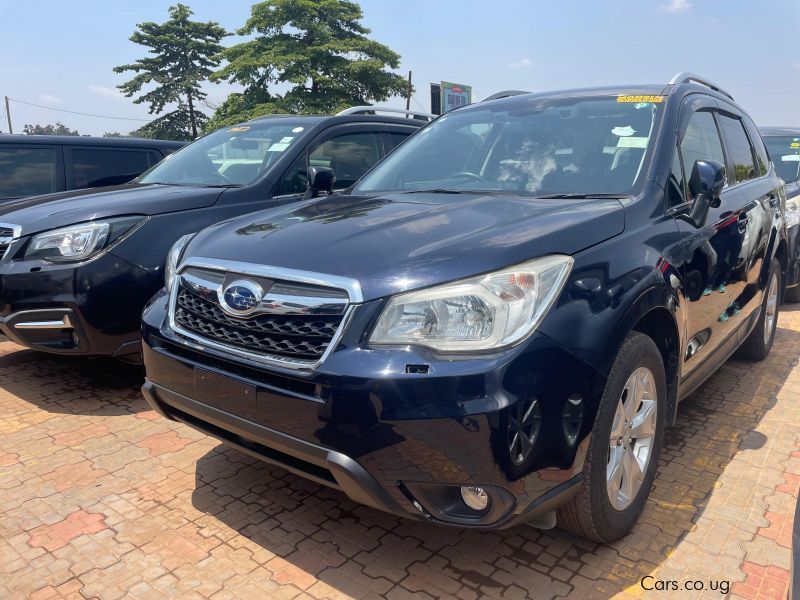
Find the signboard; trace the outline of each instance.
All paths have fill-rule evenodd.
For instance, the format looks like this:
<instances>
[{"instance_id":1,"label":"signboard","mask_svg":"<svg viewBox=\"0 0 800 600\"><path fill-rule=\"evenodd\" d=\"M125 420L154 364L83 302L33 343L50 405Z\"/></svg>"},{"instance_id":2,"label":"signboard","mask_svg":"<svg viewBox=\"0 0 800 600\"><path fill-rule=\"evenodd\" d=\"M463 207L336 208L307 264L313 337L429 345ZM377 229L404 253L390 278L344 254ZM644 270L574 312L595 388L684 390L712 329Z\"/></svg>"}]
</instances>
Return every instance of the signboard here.
<instances>
[{"instance_id":1,"label":"signboard","mask_svg":"<svg viewBox=\"0 0 800 600\"><path fill-rule=\"evenodd\" d=\"M472 99L472 91L470 86L443 81L439 84L433 83L430 85L431 89L431 113L436 114L440 114L471 103Z\"/></svg>"}]
</instances>

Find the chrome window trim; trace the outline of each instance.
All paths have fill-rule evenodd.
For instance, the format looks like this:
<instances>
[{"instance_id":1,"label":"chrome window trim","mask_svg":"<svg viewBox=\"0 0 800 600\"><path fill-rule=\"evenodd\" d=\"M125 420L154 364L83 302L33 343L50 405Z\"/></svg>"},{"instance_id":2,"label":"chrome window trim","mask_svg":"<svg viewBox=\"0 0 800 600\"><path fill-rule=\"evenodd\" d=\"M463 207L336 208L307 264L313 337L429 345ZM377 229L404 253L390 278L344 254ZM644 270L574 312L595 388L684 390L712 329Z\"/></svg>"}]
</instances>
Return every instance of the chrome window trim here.
<instances>
[{"instance_id":1,"label":"chrome window trim","mask_svg":"<svg viewBox=\"0 0 800 600\"><path fill-rule=\"evenodd\" d=\"M167 315L170 329L180 336L181 341L194 348L201 351L211 350L220 353L236 356L254 362L297 370L313 370L319 367L336 347L351 320L357 304L363 301L359 282L354 279L290 269L232 261L199 257L189 257L181 262L176 272L176 279L170 291ZM175 323L175 309L183 271L188 267L194 267L234 273L238 275L250 275L301 283L305 283L341 289L348 292L350 302L334 335L322 356L316 361L312 361L260 354L217 342L185 330Z\"/></svg>"}]
</instances>

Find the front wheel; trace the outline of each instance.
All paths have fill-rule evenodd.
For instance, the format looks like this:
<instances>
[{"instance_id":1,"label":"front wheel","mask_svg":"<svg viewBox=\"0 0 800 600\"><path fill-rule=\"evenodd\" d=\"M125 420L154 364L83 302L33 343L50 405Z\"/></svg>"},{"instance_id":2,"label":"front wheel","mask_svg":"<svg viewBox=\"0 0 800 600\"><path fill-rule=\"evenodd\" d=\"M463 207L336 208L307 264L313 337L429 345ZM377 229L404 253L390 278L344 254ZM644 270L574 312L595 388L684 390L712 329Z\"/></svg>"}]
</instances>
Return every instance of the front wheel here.
<instances>
[{"instance_id":1,"label":"front wheel","mask_svg":"<svg viewBox=\"0 0 800 600\"><path fill-rule=\"evenodd\" d=\"M666 380L662 357L652 338L635 331L628 335L614 362L597 413L583 470L584 481L576 495L558 511L557 522L560 527L596 541L606 543L616 540L629 532L640 515L652 485L659 458L665 422Z\"/></svg>"},{"instance_id":2,"label":"front wheel","mask_svg":"<svg viewBox=\"0 0 800 600\"><path fill-rule=\"evenodd\" d=\"M777 327L777 322L780 306L780 266L777 260L773 259L771 263L766 286L762 303L761 313L755 326L745 341L740 347L737 353L739 357L751 360L758 361L765 359L768 355L771 349Z\"/></svg>"}]
</instances>

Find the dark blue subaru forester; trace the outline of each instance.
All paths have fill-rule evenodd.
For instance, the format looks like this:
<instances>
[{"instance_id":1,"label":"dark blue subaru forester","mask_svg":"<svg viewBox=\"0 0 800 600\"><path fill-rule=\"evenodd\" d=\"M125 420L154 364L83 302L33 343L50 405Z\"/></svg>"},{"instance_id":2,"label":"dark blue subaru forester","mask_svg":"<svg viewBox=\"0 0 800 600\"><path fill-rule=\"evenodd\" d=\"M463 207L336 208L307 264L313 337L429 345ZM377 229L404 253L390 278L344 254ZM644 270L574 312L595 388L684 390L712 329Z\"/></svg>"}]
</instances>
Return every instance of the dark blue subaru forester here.
<instances>
[{"instance_id":1,"label":"dark blue subaru forester","mask_svg":"<svg viewBox=\"0 0 800 600\"><path fill-rule=\"evenodd\" d=\"M683 73L666 86L644 86L519 95L476 104L446 114L411 137L344 194L333 194L227 221L179 239L169 254L165 289L145 308L143 330L147 401L162 415L188 424L248 453L343 492L354 500L389 512L458 526L505 527L525 521L544 528L557 525L596 540L609 541L626 534L640 514L654 478L665 428L674 422L678 404L736 351L754 360L766 358L773 342L787 252L782 208L785 195L754 124L727 93L693 75ZM309 176L315 188L330 189L331 172L312 168Z\"/></svg>"}]
</instances>

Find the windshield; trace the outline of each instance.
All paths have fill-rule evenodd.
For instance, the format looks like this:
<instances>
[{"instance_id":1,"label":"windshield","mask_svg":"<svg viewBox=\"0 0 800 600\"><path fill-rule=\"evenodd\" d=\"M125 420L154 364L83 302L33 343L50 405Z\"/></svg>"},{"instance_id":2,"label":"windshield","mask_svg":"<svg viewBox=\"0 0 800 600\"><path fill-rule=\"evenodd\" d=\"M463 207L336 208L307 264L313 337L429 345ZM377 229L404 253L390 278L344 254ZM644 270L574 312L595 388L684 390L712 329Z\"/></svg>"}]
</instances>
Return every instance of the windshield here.
<instances>
[{"instance_id":1,"label":"windshield","mask_svg":"<svg viewBox=\"0 0 800 600\"><path fill-rule=\"evenodd\" d=\"M766 146L777 173L784 181L791 182L798 179L798 169L800 166L800 137L788 136L771 136L762 138Z\"/></svg>"},{"instance_id":2,"label":"windshield","mask_svg":"<svg viewBox=\"0 0 800 600\"><path fill-rule=\"evenodd\" d=\"M661 113L664 96L583 96L564 99L520 99L459 110L445 115L412 137L363 178L353 190L353 194L370 194L378 192L431 190L503 192L532 196L572 194L629 194L645 168L645 157Z\"/></svg>"},{"instance_id":3,"label":"windshield","mask_svg":"<svg viewBox=\"0 0 800 600\"><path fill-rule=\"evenodd\" d=\"M288 123L277 123L268 121L224 128L203 137L168 157L138 179L137 183L155 183L185 185L228 186L243 186L256 180L281 157L284 152L301 137L308 128L295 121Z\"/></svg>"},{"instance_id":4,"label":"windshield","mask_svg":"<svg viewBox=\"0 0 800 600\"><path fill-rule=\"evenodd\" d=\"M517 100L458 110L440 118L411 138L363 178L353 190L352 194L398 191L433 190L503 192L534 196L570 194L630 194L640 174L645 172L645 157L663 106L664 96L585 96L568 98Z\"/></svg>"}]
</instances>

